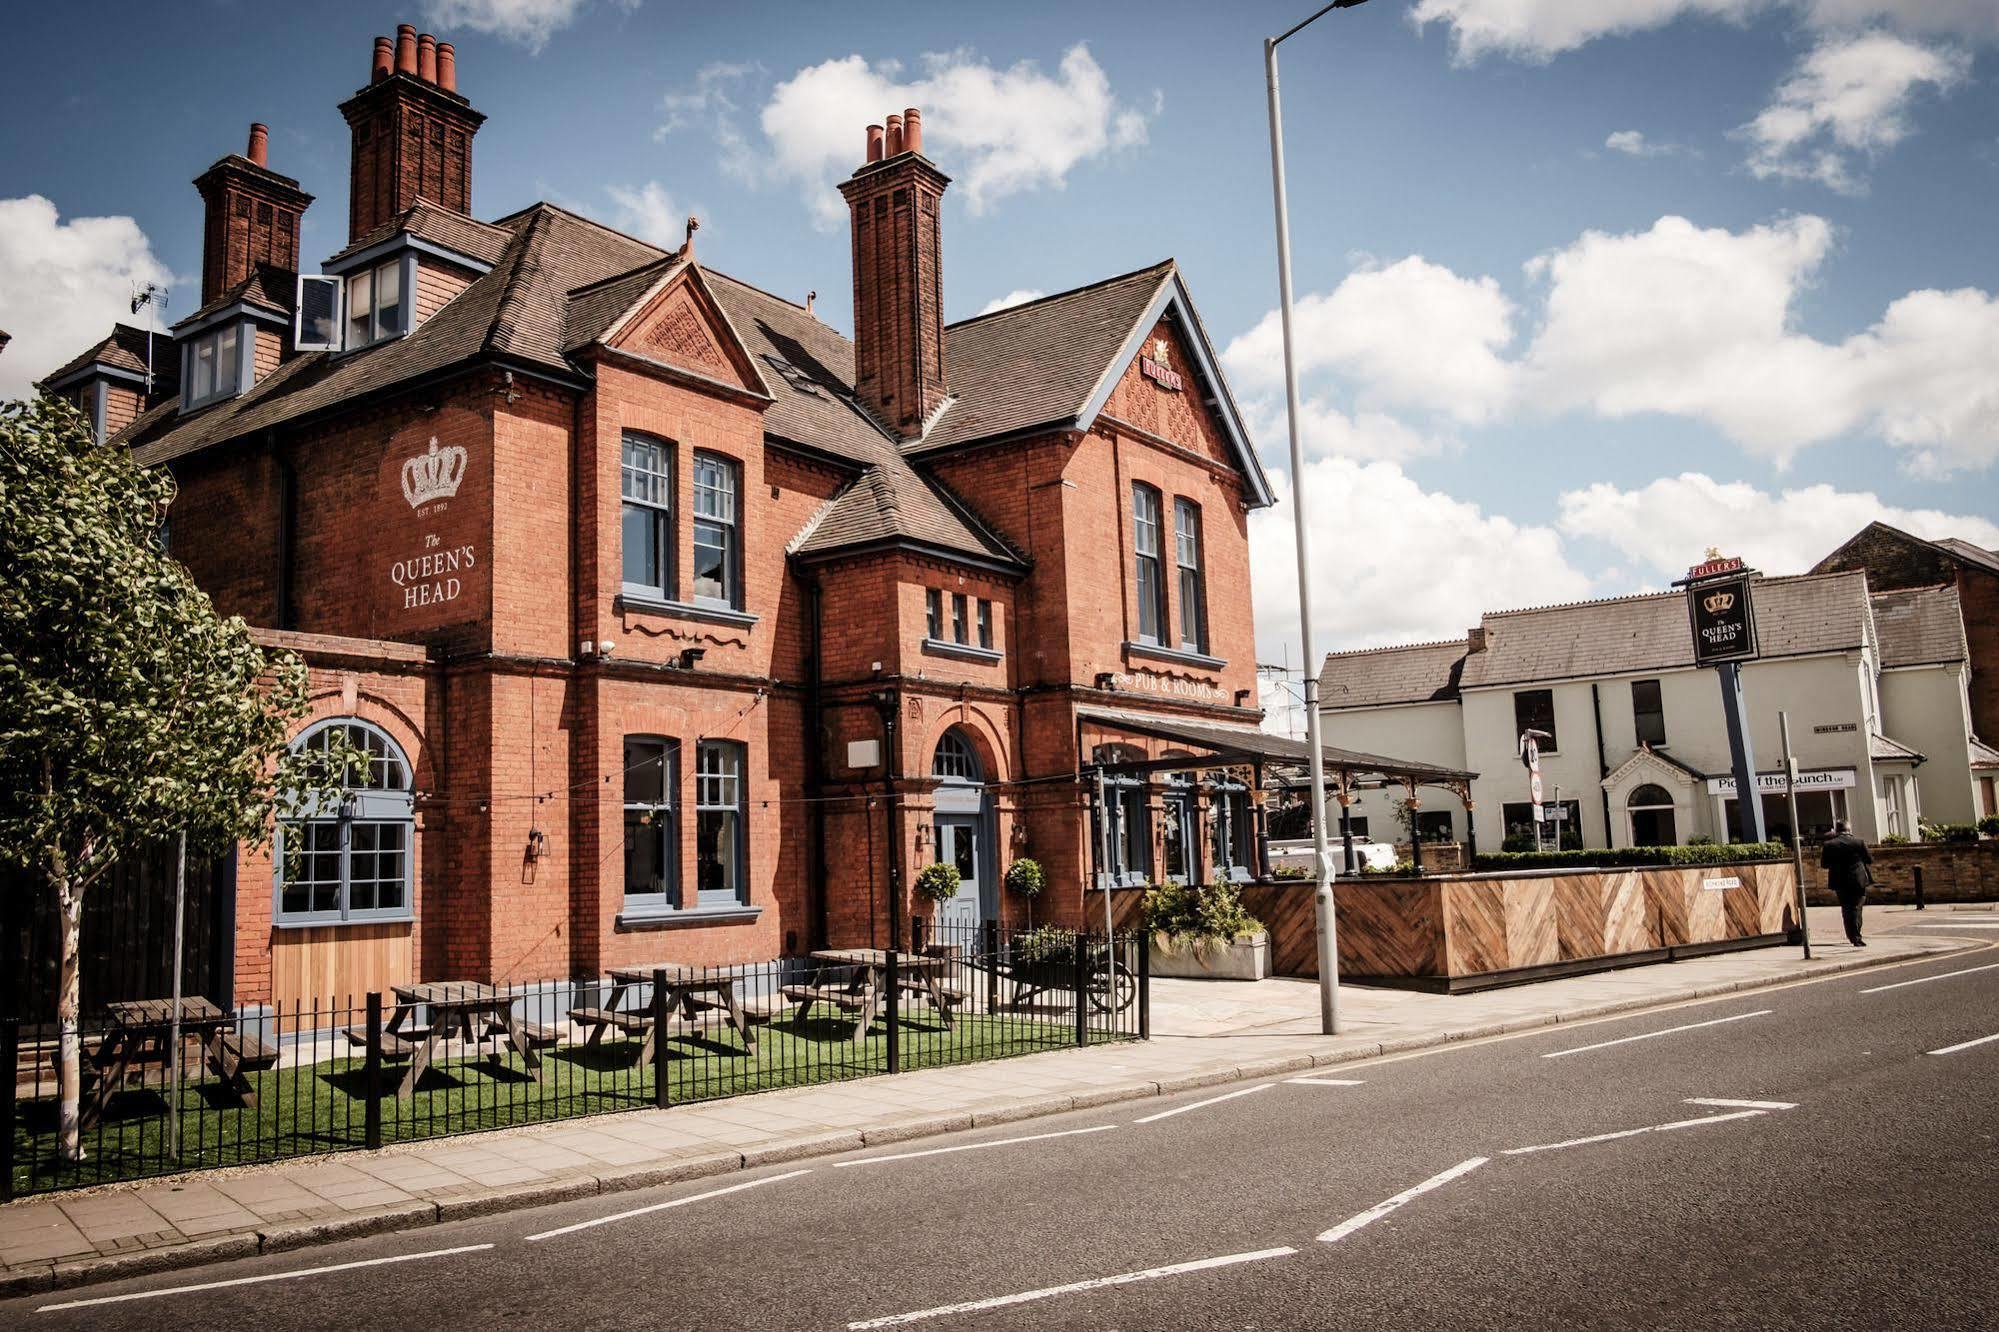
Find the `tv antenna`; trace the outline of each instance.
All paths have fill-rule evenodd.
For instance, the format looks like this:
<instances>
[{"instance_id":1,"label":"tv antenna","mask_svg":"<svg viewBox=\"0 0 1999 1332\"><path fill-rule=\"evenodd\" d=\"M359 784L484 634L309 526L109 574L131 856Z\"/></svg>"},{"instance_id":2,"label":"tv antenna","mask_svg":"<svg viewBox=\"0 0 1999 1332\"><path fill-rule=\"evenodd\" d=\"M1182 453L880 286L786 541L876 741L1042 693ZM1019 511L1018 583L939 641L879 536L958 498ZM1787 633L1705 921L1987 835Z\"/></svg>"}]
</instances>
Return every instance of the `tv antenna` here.
<instances>
[{"instance_id":1,"label":"tv antenna","mask_svg":"<svg viewBox=\"0 0 1999 1332\"><path fill-rule=\"evenodd\" d=\"M135 315L143 308L151 307L162 314L168 306L170 291L151 281L141 285L135 283L130 305L131 313ZM147 406L151 405L150 400L154 392L153 352L154 330L158 321L155 315L149 314L147 323L146 384Z\"/></svg>"}]
</instances>

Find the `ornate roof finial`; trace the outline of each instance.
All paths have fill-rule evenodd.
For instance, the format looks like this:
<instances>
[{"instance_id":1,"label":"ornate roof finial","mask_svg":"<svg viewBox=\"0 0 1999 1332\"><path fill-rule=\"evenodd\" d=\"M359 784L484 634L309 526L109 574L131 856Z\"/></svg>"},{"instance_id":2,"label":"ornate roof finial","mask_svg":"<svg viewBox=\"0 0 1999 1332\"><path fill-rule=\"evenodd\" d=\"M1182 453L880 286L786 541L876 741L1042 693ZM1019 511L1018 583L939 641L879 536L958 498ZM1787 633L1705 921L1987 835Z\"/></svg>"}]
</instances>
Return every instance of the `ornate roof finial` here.
<instances>
[{"instance_id":1,"label":"ornate roof finial","mask_svg":"<svg viewBox=\"0 0 1999 1332\"><path fill-rule=\"evenodd\" d=\"M694 259L694 235L701 225L698 216L689 215L686 221L685 232L685 239L679 253L679 258L690 261Z\"/></svg>"}]
</instances>

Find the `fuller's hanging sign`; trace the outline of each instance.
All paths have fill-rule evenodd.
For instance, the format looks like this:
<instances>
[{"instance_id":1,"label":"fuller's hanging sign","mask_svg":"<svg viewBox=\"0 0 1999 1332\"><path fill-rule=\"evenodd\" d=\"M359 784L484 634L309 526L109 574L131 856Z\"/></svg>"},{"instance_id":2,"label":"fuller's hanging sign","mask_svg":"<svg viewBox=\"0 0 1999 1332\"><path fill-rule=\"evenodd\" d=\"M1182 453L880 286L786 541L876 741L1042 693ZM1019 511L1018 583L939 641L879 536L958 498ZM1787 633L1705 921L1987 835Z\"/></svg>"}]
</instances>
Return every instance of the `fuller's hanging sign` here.
<instances>
[{"instance_id":1,"label":"fuller's hanging sign","mask_svg":"<svg viewBox=\"0 0 1999 1332\"><path fill-rule=\"evenodd\" d=\"M1755 658L1757 649L1752 601L1752 573L1739 558L1721 558L1712 554L1706 562L1691 569L1685 582L1693 639L1695 665L1706 666Z\"/></svg>"}]
</instances>

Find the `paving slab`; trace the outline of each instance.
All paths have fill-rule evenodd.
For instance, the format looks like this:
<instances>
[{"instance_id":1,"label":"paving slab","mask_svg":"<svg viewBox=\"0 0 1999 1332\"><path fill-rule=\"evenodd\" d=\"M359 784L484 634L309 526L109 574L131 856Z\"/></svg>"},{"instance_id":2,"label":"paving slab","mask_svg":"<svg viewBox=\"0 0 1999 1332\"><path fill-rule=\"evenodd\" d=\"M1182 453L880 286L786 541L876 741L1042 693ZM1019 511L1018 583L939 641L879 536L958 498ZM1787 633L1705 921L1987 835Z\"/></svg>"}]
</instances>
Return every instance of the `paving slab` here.
<instances>
[{"instance_id":1,"label":"paving slab","mask_svg":"<svg viewBox=\"0 0 1999 1332\"><path fill-rule=\"evenodd\" d=\"M1728 954L1462 996L1342 986L1342 1035L1320 1034L1316 981L1281 978L1252 984L1160 979L1153 981L1151 1042L1058 1051L851 1082L792 1088L662 1110L645 1109L351 1153L42 1196L0 1206L0 1291L81 1283L555 1201L656 1185L1051 1114L1513 1032L1977 948L1978 939L1884 934L1865 953L1840 944L1819 947L1809 964L1792 947ZM1837 937L1836 917L1813 910L1817 937Z\"/></svg>"}]
</instances>

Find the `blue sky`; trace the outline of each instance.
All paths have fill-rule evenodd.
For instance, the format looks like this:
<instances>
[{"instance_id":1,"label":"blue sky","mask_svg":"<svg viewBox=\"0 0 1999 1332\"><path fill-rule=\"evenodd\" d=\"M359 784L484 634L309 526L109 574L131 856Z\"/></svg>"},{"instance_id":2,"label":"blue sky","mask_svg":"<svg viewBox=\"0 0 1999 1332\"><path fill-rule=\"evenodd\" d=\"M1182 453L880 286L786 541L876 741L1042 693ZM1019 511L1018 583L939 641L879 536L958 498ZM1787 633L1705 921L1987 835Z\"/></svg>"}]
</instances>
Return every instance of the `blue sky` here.
<instances>
[{"instance_id":1,"label":"blue sky","mask_svg":"<svg viewBox=\"0 0 1999 1332\"><path fill-rule=\"evenodd\" d=\"M1308 439L1323 647L1454 635L1488 609L1660 586L1710 544L1741 550L1775 572L1800 569L1873 516L1999 546L1999 5L1982 0L1379 0L1330 16L1283 47L1295 258L1307 363ZM0 362L0 392L12 393L80 346L123 305L135 277L175 274L174 314L193 307L201 207L188 181L261 120L272 125L271 162L316 195L304 235L309 264L344 244L346 129L334 107L365 82L372 37L407 19L457 45L461 88L490 118L475 146L475 211L490 218L542 197L668 241L697 210L703 260L849 323L848 248L831 180L857 163L865 121L911 101L924 107L931 156L956 179L946 209L946 309L961 318L1013 293L1055 291L1172 256L1179 258L1271 468L1287 473L1270 324L1275 288L1260 40L1311 9L1291 4L686 5L657 0L410 0L402 6L214 3L42 6L13 17L0 71L10 132L0 144L0 322L17 340ZM1274 660L1294 635L1287 508L1254 520L1261 652Z\"/></svg>"}]
</instances>

